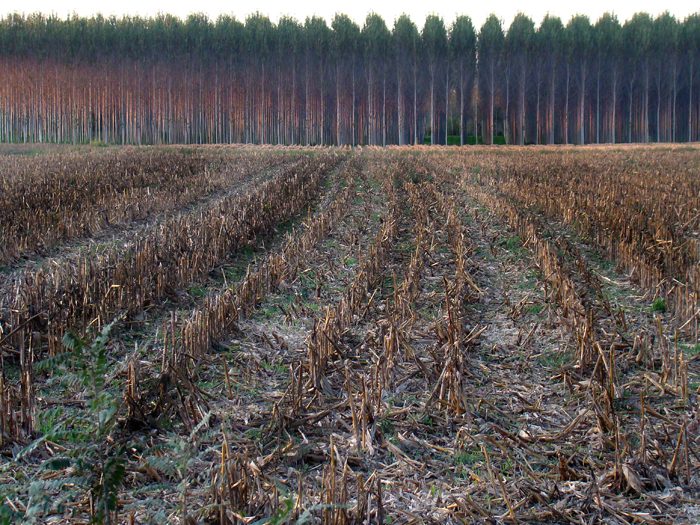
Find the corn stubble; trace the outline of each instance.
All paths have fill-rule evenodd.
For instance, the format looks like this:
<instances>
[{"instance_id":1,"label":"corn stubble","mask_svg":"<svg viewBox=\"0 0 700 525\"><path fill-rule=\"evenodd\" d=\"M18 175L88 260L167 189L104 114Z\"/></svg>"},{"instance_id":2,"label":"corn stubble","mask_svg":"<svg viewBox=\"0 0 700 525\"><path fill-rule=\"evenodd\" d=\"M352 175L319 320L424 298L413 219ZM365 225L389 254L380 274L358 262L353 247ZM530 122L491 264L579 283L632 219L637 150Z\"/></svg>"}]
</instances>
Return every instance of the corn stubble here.
<instances>
[{"instance_id":1,"label":"corn stubble","mask_svg":"<svg viewBox=\"0 0 700 525\"><path fill-rule=\"evenodd\" d=\"M195 202L196 192L217 191L266 170L269 178L181 215L169 215L125 246L104 247L91 254L70 254L42 266L15 269L2 289L2 375L0 379L0 448L10 456L40 434L35 419L47 405L80 400L46 396L46 375L35 373L34 362L61 353L59 342L69 329L85 334L125 315L111 348L116 363L111 378L124 387L119 439L128 442L148 436L159 462L134 453L113 520L147 524L155 515L135 494L147 494L161 505L169 522L239 524L266 518L276 523L495 523L686 522L699 509L697 380L700 191L695 150L640 149L532 150L368 148L362 151L245 149L213 166L205 148L192 155L133 150L68 158L29 195L34 207L18 206L3 234L9 264L49 243L61 252L66 240ZM174 454L164 445L185 435L194 461L182 463L180 478L159 464ZM32 183L31 168L49 162L13 160L12 190L17 197ZM109 215L130 207L137 174L153 193L137 214ZM51 180L70 180L72 173L101 174L77 189L48 190ZM6 500L20 515L27 492L18 487ZM66 444L47 443L34 454L51 455ZM89 224L89 228L59 230L56 223ZM232 263L248 265L238 275L225 272ZM28 225L34 237L18 233L17 223ZM536 274L533 291L518 286ZM288 220L295 223L284 236L277 230ZM187 292L195 285L205 287L198 298ZM90 514L89 504L77 502L78 513ZM517 235L519 247L497 239ZM618 273L600 263L606 258L614 262ZM75 206L89 194L90 206Z\"/></svg>"}]
</instances>

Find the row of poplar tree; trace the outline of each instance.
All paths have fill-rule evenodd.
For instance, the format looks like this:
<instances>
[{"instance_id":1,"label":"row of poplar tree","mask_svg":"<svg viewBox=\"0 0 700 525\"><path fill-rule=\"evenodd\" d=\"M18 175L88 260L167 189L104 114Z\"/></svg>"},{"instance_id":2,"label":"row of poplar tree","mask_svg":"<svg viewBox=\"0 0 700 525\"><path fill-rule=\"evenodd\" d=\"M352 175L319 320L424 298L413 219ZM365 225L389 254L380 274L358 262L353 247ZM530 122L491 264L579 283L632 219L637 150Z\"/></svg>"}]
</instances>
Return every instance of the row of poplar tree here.
<instances>
[{"instance_id":1,"label":"row of poplar tree","mask_svg":"<svg viewBox=\"0 0 700 525\"><path fill-rule=\"evenodd\" d=\"M492 14L477 32L468 16L458 16L449 27L436 15L427 16L421 31L406 14L396 19L391 30L378 14L369 14L362 26L340 13L329 24L320 17L308 17L303 24L287 16L275 23L259 12L241 22L227 15L210 21L206 15L141 17L68 17L13 14L0 19L0 142L206 143L237 142L275 144L466 144L478 140L512 144L698 141L700 113L700 14L694 14L681 21L667 12L655 18L640 12L622 24L613 14L605 14L594 23L581 14L566 22L548 14L539 25L521 12L507 28Z\"/></svg>"}]
</instances>

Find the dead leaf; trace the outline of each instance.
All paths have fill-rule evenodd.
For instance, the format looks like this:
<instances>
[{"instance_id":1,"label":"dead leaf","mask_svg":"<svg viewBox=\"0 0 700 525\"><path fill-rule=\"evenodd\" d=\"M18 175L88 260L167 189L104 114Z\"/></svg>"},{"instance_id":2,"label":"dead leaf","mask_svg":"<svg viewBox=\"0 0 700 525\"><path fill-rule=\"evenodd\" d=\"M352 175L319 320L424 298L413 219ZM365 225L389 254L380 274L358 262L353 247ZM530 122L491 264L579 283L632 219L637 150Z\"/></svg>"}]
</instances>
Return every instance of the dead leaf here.
<instances>
[{"instance_id":1,"label":"dead leaf","mask_svg":"<svg viewBox=\"0 0 700 525\"><path fill-rule=\"evenodd\" d=\"M623 463L622 468L623 474L629 485L632 488L637 492L641 494L643 493L643 486L639 477L635 470L628 465Z\"/></svg>"}]
</instances>

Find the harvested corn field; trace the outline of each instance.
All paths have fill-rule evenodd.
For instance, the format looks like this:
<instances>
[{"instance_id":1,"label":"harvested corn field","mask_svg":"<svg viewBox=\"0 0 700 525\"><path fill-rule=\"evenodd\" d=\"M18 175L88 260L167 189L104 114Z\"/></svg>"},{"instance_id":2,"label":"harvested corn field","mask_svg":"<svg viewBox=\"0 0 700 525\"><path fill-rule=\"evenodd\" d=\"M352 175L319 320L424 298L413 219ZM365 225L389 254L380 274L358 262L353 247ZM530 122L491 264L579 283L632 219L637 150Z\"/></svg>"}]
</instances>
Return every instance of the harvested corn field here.
<instances>
[{"instance_id":1,"label":"harvested corn field","mask_svg":"<svg viewBox=\"0 0 700 525\"><path fill-rule=\"evenodd\" d=\"M177 148L59 148L0 150L4 189L0 289L2 373L0 391L0 523L325 523L689 523L700 518L700 339L700 150L695 148L409 148L367 149L216 147Z\"/></svg>"}]
</instances>

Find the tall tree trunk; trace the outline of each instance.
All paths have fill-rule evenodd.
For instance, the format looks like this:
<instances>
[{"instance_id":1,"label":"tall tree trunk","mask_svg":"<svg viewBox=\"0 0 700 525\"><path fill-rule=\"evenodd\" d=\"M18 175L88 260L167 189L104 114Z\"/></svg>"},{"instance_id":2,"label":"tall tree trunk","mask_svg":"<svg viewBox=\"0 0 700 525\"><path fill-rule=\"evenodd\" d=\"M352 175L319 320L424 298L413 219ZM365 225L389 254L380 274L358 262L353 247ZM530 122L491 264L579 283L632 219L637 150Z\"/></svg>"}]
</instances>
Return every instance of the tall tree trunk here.
<instances>
[{"instance_id":1,"label":"tall tree trunk","mask_svg":"<svg viewBox=\"0 0 700 525\"><path fill-rule=\"evenodd\" d=\"M537 72L537 86L536 109L536 145L540 145L541 123L540 105L541 95L541 69L542 68L538 67Z\"/></svg>"},{"instance_id":2,"label":"tall tree trunk","mask_svg":"<svg viewBox=\"0 0 700 525\"><path fill-rule=\"evenodd\" d=\"M356 137L356 93L355 70L355 66L353 62L352 73L352 133L352 142L353 146L357 144Z\"/></svg>"},{"instance_id":3,"label":"tall tree trunk","mask_svg":"<svg viewBox=\"0 0 700 525\"><path fill-rule=\"evenodd\" d=\"M644 126L644 138L645 144L649 142L650 127L649 124L649 73L648 61L645 66L644 91L644 106L643 110Z\"/></svg>"},{"instance_id":4,"label":"tall tree trunk","mask_svg":"<svg viewBox=\"0 0 700 525\"><path fill-rule=\"evenodd\" d=\"M568 134L569 132L569 101L570 79L570 66L567 62L566 71L567 71L566 80L566 84L565 107L565 144L569 144Z\"/></svg>"},{"instance_id":5,"label":"tall tree trunk","mask_svg":"<svg viewBox=\"0 0 700 525\"><path fill-rule=\"evenodd\" d=\"M613 69L612 104L612 110L611 121L612 119L611 128L611 141L614 145L616 142L616 116L617 94L617 65Z\"/></svg>"},{"instance_id":6,"label":"tall tree trunk","mask_svg":"<svg viewBox=\"0 0 700 525\"><path fill-rule=\"evenodd\" d=\"M405 144L404 116L404 108L403 91L402 78L400 72L400 68L397 68L397 111L398 133L398 141L400 146Z\"/></svg>"},{"instance_id":7,"label":"tall tree trunk","mask_svg":"<svg viewBox=\"0 0 700 525\"><path fill-rule=\"evenodd\" d=\"M321 91L320 108L321 112L320 127L320 143L323 147L325 144L325 133L324 133L326 121L325 110L325 74L324 76L325 65L322 58L321 60L320 68L321 82Z\"/></svg>"},{"instance_id":8,"label":"tall tree trunk","mask_svg":"<svg viewBox=\"0 0 700 525\"><path fill-rule=\"evenodd\" d=\"M266 108L265 99L265 65L266 64L262 63L262 70L261 93L260 120L260 136L261 144L265 144L265 106Z\"/></svg>"},{"instance_id":9,"label":"tall tree trunk","mask_svg":"<svg viewBox=\"0 0 700 525\"><path fill-rule=\"evenodd\" d=\"M307 58L306 71L305 101L305 112L304 119L305 123L306 145L310 145L311 138L310 134L311 134L310 124L311 126L310 117L310 113L311 109L310 102L310 74L309 70L308 59Z\"/></svg>"},{"instance_id":10,"label":"tall tree trunk","mask_svg":"<svg viewBox=\"0 0 700 525\"><path fill-rule=\"evenodd\" d=\"M341 114L340 109L340 84L339 61L336 64L336 145L341 146L340 131Z\"/></svg>"},{"instance_id":11,"label":"tall tree trunk","mask_svg":"<svg viewBox=\"0 0 700 525\"><path fill-rule=\"evenodd\" d=\"M579 97L579 122L580 126L579 133L579 144L585 144L585 99L585 95L586 75L587 75L585 62L581 67L581 81Z\"/></svg>"},{"instance_id":12,"label":"tall tree trunk","mask_svg":"<svg viewBox=\"0 0 700 525\"><path fill-rule=\"evenodd\" d=\"M414 145L418 145L418 124L417 101L417 62L416 57L414 57L413 78L413 113L414 135Z\"/></svg>"},{"instance_id":13,"label":"tall tree trunk","mask_svg":"<svg viewBox=\"0 0 700 525\"><path fill-rule=\"evenodd\" d=\"M548 143L553 145L555 141L555 130L554 126L555 118L555 110L556 78L555 65L552 65L552 70L550 78L549 108L549 119L548 132L549 136Z\"/></svg>"},{"instance_id":14,"label":"tall tree trunk","mask_svg":"<svg viewBox=\"0 0 700 525\"><path fill-rule=\"evenodd\" d=\"M490 107L489 122L490 144L493 145L494 143L494 128L495 124L494 120L495 88L495 73L493 65L492 65L490 73L491 74L490 83Z\"/></svg>"},{"instance_id":15,"label":"tall tree trunk","mask_svg":"<svg viewBox=\"0 0 700 525\"><path fill-rule=\"evenodd\" d=\"M460 146L464 146L464 81L462 73L460 76L460 121L459 125L460 135Z\"/></svg>"},{"instance_id":16,"label":"tall tree trunk","mask_svg":"<svg viewBox=\"0 0 700 525\"><path fill-rule=\"evenodd\" d=\"M435 80L433 72L431 70L430 89L430 115L431 137L431 145L435 145L435 139L436 131L434 111L434 88Z\"/></svg>"},{"instance_id":17,"label":"tall tree trunk","mask_svg":"<svg viewBox=\"0 0 700 525\"><path fill-rule=\"evenodd\" d=\"M506 99L504 119L504 140L506 144L511 144L510 131L510 100L509 96L510 80L510 75L507 71L506 76Z\"/></svg>"},{"instance_id":18,"label":"tall tree trunk","mask_svg":"<svg viewBox=\"0 0 700 525\"><path fill-rule=\"evenodd\" d=\"M656 85L657 83L656 118L657 123L656 132L656 143L662 142L660 140L660 133L661 123L660 119L661 99L661 65L659 64L657 72L657 76Z\"/></svg>"},{"instance_id":19,"label":"tall tree trunk","mask_svg":"<svg viewBox=\"0 0 700 525\"><path fill-rule=\"evenodd\" d=\"M676 114L677 92L677 62L674 57L673 68L672 90L671 111L671 142L676 143Z\"/></svg>"},{"instance_id":20,"label":"tall tree trunk","mask_svg":"<svg viewBox=\"0 0 700 525\"><path fill-rule=\"evenodd\" d=\"M283 114L283 102L281 94L281 86L282 82L281 73L281 69L278 64L277 73L277 119L276 126L277 144L282 144L282 136Z\"/></svg>"},{"instance_id":21,"label":"tall tree trunk","mask_svg":"<svg viewBox=\"0 0 700 525\"><path fill-rule=\"evenodd\" d=\"M368 144L371 145L373 144L373 119L374 117L373 112L372 89L371 90L372 82L372 68L370 63L368 74L368 124Z\"/></svg>"},{"instance_id":22,"label":"tall tree trunk","mask_svg":"<svg viewBox=\"0 0 700 525\"><path fill-rule=\"evenodd\" d=\"M446 112L445 115L445 128L446 132L445 139L445 145L448 145L448 141L449 109L449 63L446 66L446 89L445 94L446 92L445 107Z\"/></svg>"},{"instance_id":23,"label":"tall tree trunk","mask_svg":"<svg viewBox=\"0 0 700 525\"><path fill-rule=\"evenodd\" d=\"M387 137L386 128L386 72L384 69L383 76L383 90L382 113L382 146L386 148L386 141Z\"/></svg>"},{"instance_id":24,"label":"tall tree trunk","mask_svg":"<svg viewBox=\"0 0 700 525\"><path fill-rule=\"evenodd\" d=\"M628 102L628 143L632 143L633 116L633 78L631 78L629 83Z\"/></svg>"},{"instance_id":25,"label":"tall tree trunk","mask_svg":"<svg viewBox=\"0 0 700 525\"><path fill-rule=\"evenodd\" d=\"M250 143L251 132L250 131L251 126L250 119L249 87L250 80L248 71L245 73L244 98L243 100L244 106L242 109L244 120L244 129L245 143Z\"/></svg>"},{"instance_id":26,"label":"tall tree trunk","mask_svg":"<svg viewBox=\"0 0 700 525\"><path fill-rule=\"evenodd\" d=\"M291 111L291 117L290 122L291 130L291 142L295 145L297 141L296 134L296 120L297 122L296 113L296 62L297 61L293 60L292 67L292 78Z\"/></svg>"},{"instance_id":27,"label":"tall tree trunk","mask_svg":"<svg viewBox=\"0 0 700 525\"><path fill-rule=\"evenodd\" d=\"M525 124L525 68L523 67L521 71L520 84L520 113L519 117L520 137L520 144L521 146L525 144L525 133L526 129Z\"/></svg>"},{"instance_id":28,"label":"tall tree trunk","mask_svg":"<svg viewBox=\"0 0 700 525\"><path fill-rule=\"evenodd\" d=\"M689 63L689 79L688 102L688 142L693 142L693 128L692 124L693 108L692 102L693 80L693 65L694 57L695 56L691 55Z\"/></svg>"},{"instance_id":29,"label":"tall tree trunk","mask_svg":"<svg viewBox=\"0 0 700 525\"><path fill-rule=\"evenodd\" d=\"M596 143L599 144L600 142L600 77L601 73L600 68L600 63L598 66L597 76L596 95Z\"/></svg>"},{"instance_id":30,"label":"tall tree trunk","mask_svg":"<svg viewBox=\"0 0 700 525\"><path fill-rule=\"evenodd\" d=\"M479 97L479 88L478 90L479 82L479 77L478 79L479 72L477 68L475 79L475 84L473 90L474 127L475 145L478 145L478 119Z\"/></svg>"}]
</instances>

